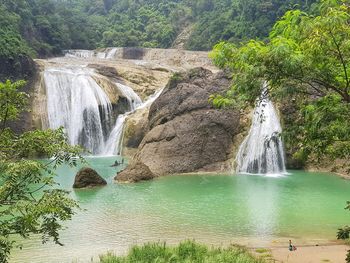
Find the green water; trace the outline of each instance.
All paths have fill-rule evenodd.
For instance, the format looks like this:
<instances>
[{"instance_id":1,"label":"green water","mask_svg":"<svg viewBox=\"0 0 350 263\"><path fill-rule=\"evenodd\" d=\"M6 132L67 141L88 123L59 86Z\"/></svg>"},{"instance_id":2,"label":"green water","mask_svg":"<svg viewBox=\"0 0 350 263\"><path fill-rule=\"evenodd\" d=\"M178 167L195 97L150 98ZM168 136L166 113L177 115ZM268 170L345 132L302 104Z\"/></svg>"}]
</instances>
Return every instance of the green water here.
<instances>
[{"instance_id":1,"label":"green water","mask_svg":"<svg viewBox=\"0 0 350 263\"><path fill-rule=\"evenodd\" d=\"M284 244L290 238L299 242L325 242L329 239L334 239L337 228L350 222L350 212L343 210L349 198L350 182L335 176L319 173L310 173L298 171L290 171L290 175L278 178L246 175L236 176L218 175L174 176L161 178L153 181L130 185L117 184L112 181L118 169L109 167L116 158L96 158L88 160L92 166L110 183L104 188L73 191L72 186L77 169L61 167L59 171L61 175L58 180L62 188L71 190L74 198L79 201L84 211L80 211L72 220L65 225L69 228L61 233L61 241L66 245L62 247L50 244L42 245L39 238L24 241L24 249L14 251L12 262L46 262L74 262L86 262L109 249L122 254L133 244L139 244L149 241L165 240L171 244L184 239L194 238L198 241L216 245L222 245L234 242L250 246Z\"/></svg>"}]
</instances>

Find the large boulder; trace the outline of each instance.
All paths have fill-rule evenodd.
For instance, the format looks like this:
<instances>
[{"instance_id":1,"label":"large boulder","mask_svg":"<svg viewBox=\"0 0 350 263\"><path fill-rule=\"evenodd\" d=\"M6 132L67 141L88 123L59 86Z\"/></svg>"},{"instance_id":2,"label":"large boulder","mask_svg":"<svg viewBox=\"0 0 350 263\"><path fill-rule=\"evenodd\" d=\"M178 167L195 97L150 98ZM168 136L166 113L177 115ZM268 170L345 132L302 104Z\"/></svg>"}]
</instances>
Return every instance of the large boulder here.
<instances>
[{"instance_id":1,"label":"large boulder","mask_svg":"<svg viewBox=\"0 0 350 263\"><path fill-rule=\"evenodd\" d=\"M73 188L84 188L91 187L102 186L107 184L106 180L101 177L94 169L86 167L83 167L76 175L75 180L73 186Z\"/></svg>"},{"instance_id":2,"label":"large boulder","mask_svg":"<svg viewBox=\"0 0 350 263\"><path fill-rule=\"evenodd\" d=\"M239 133L239 112L232 110L220 110L213 108L208 101L211 94L219 94L224 92L230 87L230 80L222 73L215 74L208 70L201 68L197 68L185 73L177 74L172 78L159 98L151 106L148 118L148 124L149 130L143 139L131 164L123 173L123 177L117 178L121 182L125 177L129 181L134 175L134 168L141 164L147 166L154 176L202 171L227 171L231 169L233 155L234 139L235 135Z\"/></svg>"},{"instance_id":3,"label":"large boulder","mask_svg":"<svg viewBox=\"0 0 350 263\"><path fill-rule=\"evenodd\" d=\"M148 166L140 162L136 162L138 163L134 163L130 166L129 166L127 171L123 171L118 174L114 179L120 182L127 182L131 183L153 179L155 176L151 171Z\"/></svg>"}]
</instances>

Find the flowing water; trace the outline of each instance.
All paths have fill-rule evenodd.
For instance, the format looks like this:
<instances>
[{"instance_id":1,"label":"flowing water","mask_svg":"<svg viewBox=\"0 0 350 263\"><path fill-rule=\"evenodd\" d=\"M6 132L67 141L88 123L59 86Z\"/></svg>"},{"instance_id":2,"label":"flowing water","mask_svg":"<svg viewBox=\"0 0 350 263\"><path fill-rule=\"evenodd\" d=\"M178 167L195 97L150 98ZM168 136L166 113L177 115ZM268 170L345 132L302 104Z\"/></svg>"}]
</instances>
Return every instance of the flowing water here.
<instances>
[{"instance_id":1,"label":"flowing water","mask_svg":"<svg viewBox=\"0 0 350 263\"><path fill-rule=\"evenodd\" d=\"M334 239L338 228L349 223L350 213L344 209L350 189L350 182L335 176L319 173L309 173L302 171L289 171L289 175L277 178L254 175L240 175L236 176L220 175L171 176L137 184L114 184L113 179L119 168L110 167L118 157L88 158L88 162L108 181L108 185L101 188L82 190L71 190L77 168L62 167L58 170L61 175L58 180L62 187L72 191L71 196L80 202L82 209L70 222L66 223L67 229L61 232L61 238L65 246L61 247L51 244L42 245L39 237L23 241L23 250L15 250L11 263L53 263L90 262L91 258L110 250L123 254L131 245L152 241L166 241L172 244L181 240L194 238L207 244L224 245L233 242L251 246L270 246L274 245L287 247L289 238L297 245L306 242L326 242L330 239Z\"/></svg>"},{"instance_id":2,"label":"flowing water","mask_svg":"<svg viewBox=\"0 0 350 263\"><path fill-rule=\"evenodd\" d=\"M108 97L101 87L96 82L93 77L93 71L87 68L80 67L74 68L60 68L48 69L44 71L44 79L47 97L47 110L49 127L53 129L64 127L71 145L81 145L87 150L95 154L101 151L105 142L105 134L108 130L109 123L112 119L112 106Z\"/></svg>"},{"instance_id":3,"label":"flowing water","mask_svg":"<svg viewBox=\"0 0 350 263\"><path fill-rule=\"evenodd\" d=\"M67 135L71 145L81 145L88 151L94 155L109 156L121 153L124 126L127 116L131 114L137 110L148 106L159 96L161 91L157 92L143 103L139 96L129 87L120 83L115 83L116 89L127 99L129 107L129 111L124 114L119 114L113 128L113 118L112 105L107 95L94 79L95 72L91 69L83 67L76 67L74 68L52 68L44 71L44 79L47 97L47 111L49 128L56 129L63 126ZM89 52L76 51L79 56L86 57L90 57ZM113 56L116 50L112 49L106 56Z\"/></svg>"},{"instance_id":4,"label":"flowing water","mask_svg":"<svg viewBox=\"0 0 350 263\"><path fill-rule=\"evenodd\" d=\"M120 89L122 93L128 100L130 107L130 111L118 116L116 123L112 131L109 136L108 140L107 140L101 153L101 156L106 156L121 155L122 153L123 141L125 122L128 116L138 110L142 109L151 105L160 95L163 89L156 92L152 95L143 103L137 94L129 87L118 83L117 85Z\"/></svg>"},{"instance_id":5,"label":"flowing water","mask_svg":"<svg viewBox=\"0 0 350 263\"><path fill-rule=\"evenodd\" d=\"M126 96L130 109L131 110L123 114L119 115L116 121L116 123L107 140L101 153L102 157L103 156L121 155L123 134L125 123L127 116L134 112L137 108L142 105L142 101L140 97L133 91L133 89L125 85L119 83L115 83L125 98Z\"/></svg>"},{"instance_id":6,"label":"flowing water","mask_svg":"<svg viewBox=\"0 0 350 263\"><path fill-rule=\"evenodd\" d=\"M273 104L266 94L266 84L265 82L261 98L258 101L254 111L252 123L249 133L241 145L236 158L237 164L237 172L241 173L262 174L267 174L271 176L277 176L286 173L283 143L280 135L281 135L282 130L279 118Z\"/></svg>"},{"instance_id":7,"label":"flowing water","mask_svg":"<svg viewBox=\"0 0 350 263\"><path fill-rule=\"evenodd\" d=\"M89 59L93 58L102 59L106 59L111 60L109 59L114 59L116 54L118 50L118 48L108 48L102 51L86 50L67 50L65 54L65 57L72 58L78 58Z\"/></svg>"}]
</instances>

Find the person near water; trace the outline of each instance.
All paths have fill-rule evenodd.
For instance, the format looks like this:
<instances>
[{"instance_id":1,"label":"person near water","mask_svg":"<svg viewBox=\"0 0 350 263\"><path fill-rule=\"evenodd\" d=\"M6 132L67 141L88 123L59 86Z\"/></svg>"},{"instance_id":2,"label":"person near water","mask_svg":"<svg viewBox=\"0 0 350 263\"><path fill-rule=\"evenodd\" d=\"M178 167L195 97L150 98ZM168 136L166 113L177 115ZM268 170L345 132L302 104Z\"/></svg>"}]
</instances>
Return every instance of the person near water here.
<instances>
[{"instance_id":1,"label":"person near water","mask_svg":"<svg viewBox=\"0 0 350 263\"><path fill-rule=\"evenodd\" d=\"M292 244L291 240L289 240L289 251L295 251L298 249L293 245Z\"/></svg>"}]
</instances>

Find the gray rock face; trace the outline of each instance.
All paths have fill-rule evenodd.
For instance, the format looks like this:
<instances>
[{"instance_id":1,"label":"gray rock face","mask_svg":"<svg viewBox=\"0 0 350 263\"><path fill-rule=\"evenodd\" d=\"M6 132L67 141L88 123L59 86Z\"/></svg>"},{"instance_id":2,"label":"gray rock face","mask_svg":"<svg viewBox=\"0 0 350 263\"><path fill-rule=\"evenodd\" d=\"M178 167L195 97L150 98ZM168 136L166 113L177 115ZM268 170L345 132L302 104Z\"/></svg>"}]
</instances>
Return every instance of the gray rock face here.
<instances>
[{"instance_id":1,"label":"gray rock face","mask_svg":"<svg viewBox=\"0 0 350 263\"><path fill-rule=\"evenodd\" d=\"M216 93L222 93L229 88L230 82L222 73L214 74L210 71L202 68L197 68L186 73L174 76L161 95L152 105L149 114L149 130L141 143L130 167L123 172L123 176L127 178L133 177L133 169L139 165L146 165L155 176L201 171L226 171L230 169L231 163L234 136L239 133L239 112L232 110L222 110L214 109L208 101L210 95ZM123 177L118 179L123 181Z\"/></svg>"},{"instance_id":2,"label":"gray rock face","mask_svg":"<svg viewBox=\"0 0 350 263\"><path fill-rule=\"evenodd\" d=\"M101 186L106 185L107 183L96 171L91 168L85 167L81 169L76 175L74 183L73 188L83 188Z\"/></svg>"}]
</instances>

